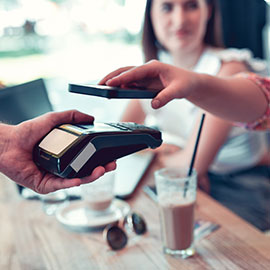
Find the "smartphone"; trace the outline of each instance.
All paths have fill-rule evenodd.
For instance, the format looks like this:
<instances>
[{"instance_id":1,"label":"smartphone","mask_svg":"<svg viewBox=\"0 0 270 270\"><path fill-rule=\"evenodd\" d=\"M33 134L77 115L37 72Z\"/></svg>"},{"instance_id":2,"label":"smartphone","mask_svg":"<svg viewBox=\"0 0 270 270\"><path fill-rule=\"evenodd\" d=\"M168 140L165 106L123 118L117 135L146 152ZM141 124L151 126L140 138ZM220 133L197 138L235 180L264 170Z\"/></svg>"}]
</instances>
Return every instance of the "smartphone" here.
<instances>
[{"instance_id":1,"label":"smartphone","mask_svg":"<svg viewBox=\"0 0 270 270\"><path fill-rule=\"evenodd\" d=\"M112 99L110 98L119 99L151 99L155 97L158 93L158 91L143 89L127 89L102 85L82 84L69 84L69 89L68 87L69 92L70 92L89 95L102 97Z\"/></svg>"}]
</instances>

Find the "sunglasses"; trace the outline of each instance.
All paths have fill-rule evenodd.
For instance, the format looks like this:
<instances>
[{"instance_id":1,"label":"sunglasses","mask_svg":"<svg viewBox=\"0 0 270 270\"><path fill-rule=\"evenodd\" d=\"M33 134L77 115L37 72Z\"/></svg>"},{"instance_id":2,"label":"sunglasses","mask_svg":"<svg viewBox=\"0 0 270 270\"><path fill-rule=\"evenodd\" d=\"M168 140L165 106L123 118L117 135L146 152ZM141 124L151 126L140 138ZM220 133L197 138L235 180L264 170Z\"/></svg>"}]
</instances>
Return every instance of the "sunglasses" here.
<instances>
[{"instance_id":1,"label":"sunglasses","mask_svg":"<svg viewBox=\"0 0 270 270\"><path fill-rule=\"evenodd\" d=\"M112 250L119 250L123 248L127 245L128 239L127 232L126 234L125 229L138 235L140 235L144 234L147 230L146 222L145 221L142 216L134 212L130 213L117 223L106 226L103 232L103 236Z\"/></svg>"}]
</instances>

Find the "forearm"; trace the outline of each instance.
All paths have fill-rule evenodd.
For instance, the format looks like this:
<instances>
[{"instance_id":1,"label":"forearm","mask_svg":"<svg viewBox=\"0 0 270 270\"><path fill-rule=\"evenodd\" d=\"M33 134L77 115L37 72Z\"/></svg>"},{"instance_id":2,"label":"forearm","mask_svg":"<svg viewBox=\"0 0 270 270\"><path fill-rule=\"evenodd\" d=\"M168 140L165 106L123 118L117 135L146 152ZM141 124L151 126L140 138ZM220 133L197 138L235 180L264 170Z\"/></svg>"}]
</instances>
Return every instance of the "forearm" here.
<instances>
[{"instance_id":1,"label":"forearm","mask_svg":"<svg viewBox=\"0 0 270 270\"><path fill-rule=\"evenodd\" d=\"M264 94L254 82L244 78L219 78L203 74L199 74L196 81L195 89L188 98L188 100L207 111L221 117L231 121L248 122L255 121L263 115L267 109L267 100Z\"/></svg>"}]
</instances>

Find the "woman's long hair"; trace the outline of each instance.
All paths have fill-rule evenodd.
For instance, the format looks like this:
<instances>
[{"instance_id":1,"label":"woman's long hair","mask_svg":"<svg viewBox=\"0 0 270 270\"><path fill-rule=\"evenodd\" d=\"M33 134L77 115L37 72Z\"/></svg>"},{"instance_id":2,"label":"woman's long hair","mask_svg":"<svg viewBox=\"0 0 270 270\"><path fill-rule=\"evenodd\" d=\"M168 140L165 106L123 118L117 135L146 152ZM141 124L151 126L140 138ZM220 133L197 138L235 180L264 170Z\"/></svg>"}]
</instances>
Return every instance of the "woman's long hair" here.
<instances>
[{"instance_id":1,"label":"woman's long hair","mask_svg":"<svg viewBox=\"0 0 270 270\"><path fill-rule=\"evenodd\" d=\"M142 45L144 57L144 61L146 62L153 59L158 59L158 50L162 47L159 43L156 37L154 32L150 14L151 12L152 0L147 0L146 6L143 26L142 30ZM205 0L209 6L211 4L212 10L210 19L208 20L206 32L204 39L205 44L216 47L223 47L222 33L221 26L221 18L217 0Z\"/></svg>"}]
</instances>

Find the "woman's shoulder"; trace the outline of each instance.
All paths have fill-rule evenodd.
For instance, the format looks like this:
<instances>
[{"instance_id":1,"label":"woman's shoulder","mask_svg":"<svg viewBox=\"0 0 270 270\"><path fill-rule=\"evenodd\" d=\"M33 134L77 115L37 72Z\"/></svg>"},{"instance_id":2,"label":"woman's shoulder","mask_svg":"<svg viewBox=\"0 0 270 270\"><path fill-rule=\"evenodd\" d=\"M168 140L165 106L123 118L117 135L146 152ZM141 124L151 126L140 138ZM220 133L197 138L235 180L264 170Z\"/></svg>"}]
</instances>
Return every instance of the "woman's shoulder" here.
<instances>
[{"instance_id":1,"label":"woman's shoulder","mask_svg":"<svg viewBox=\"0 0 270 270\"><path fill-rule=\"evenodd\" d=\"M220 48L214 48L212 47L207 50L209 54L215 55L217 57L224 63L234 62L235 61L244 63L248 66L250 70L261 74L266 74L267 70L267 66L266 61L263 60L258 58L254 58L253 53L248 49L227 48L226 49Z\"/></svg>"},{"instance_id":2,"label":"woman's shoulder","mask_svg":"<svg viewBox=\"0 0 270 270\"><path fill-rule=\"evenodd\" d=\"M201 73L206 73L212 75L217 75L221 73L226 76L247 70L247 62L251 59L251 53L247 52L241 52L241 50L235 49L226 49L211 47L206 47L194 70L195 71Z\"/></svg>"},{"instance_id":3,"label":"woman's shoulder","mask_svg":"<svg viewBox=\"0 0 270 270\"><path fill-rule=\"evenodd\" d=\"M253 56L252 52L248 49L227 48L225 48L209 47L208 50L208 52L215 55L224 61L228 62L237 60L238 61L245 61L249 60L253 58Z\"/></svg>"}]
</instances>

